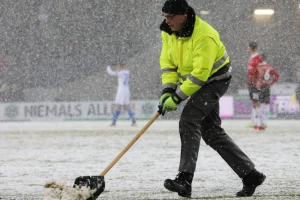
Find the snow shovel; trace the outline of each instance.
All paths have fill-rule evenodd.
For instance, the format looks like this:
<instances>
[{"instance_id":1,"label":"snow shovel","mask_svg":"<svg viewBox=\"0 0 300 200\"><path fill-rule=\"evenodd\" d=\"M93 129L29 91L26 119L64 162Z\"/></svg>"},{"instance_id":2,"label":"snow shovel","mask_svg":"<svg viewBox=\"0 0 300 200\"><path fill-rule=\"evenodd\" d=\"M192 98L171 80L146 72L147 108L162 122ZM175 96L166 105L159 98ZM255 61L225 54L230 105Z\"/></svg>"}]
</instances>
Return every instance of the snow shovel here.
<instances>
[{"instance_id":1,"label":"snow shovel","mask_svg":"<svg viewBox=\"0 0 300 200\"><path fill-rule=\"evenodd\" d=\"M161 114L161 110L159 110L152 118L139 132L130 142L118 155L105 169L99 176L81 176L76 178L74 183L73 188L77 188L86 187L91 189L89 190L95 190L95 191L92 196L85 200L96 200L100 194L104 191L105 187L105 182L104 177L105 175L117 162L128 150L139 138L149 127L159 116Z\"/></svg>"}]
</instances>

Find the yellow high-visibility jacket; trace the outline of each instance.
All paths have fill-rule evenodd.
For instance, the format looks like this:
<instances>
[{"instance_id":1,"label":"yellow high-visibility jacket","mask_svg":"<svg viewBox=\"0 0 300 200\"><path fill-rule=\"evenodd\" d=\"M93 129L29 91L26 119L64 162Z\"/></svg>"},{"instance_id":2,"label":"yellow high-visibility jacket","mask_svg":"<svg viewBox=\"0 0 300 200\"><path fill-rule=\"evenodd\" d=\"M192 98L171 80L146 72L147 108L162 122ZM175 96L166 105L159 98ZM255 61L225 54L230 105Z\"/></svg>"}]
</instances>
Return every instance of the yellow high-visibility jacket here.
<instances>
[{"instance_id":1,"label":"yellow high-visibility jacket","mask_svg":"<svg viewBox=\"0 0 300 200\"><path fill-rule=\"evenodd\" d=\"M225 46L223 44L220 39L219 33L207 23L194 14L193 18L194 25L188 36L179 37L173 32L162 30L161 34L162 40L162 49L160 57L160 65L162 72L162 80L163 88L176 88L176 94L183 100L187 98L193 94L203 86L214 73L230 62L230 59L226 52ZM178 83L182 84L178 87L177 87Z\"/></svg>"}]
</instances>

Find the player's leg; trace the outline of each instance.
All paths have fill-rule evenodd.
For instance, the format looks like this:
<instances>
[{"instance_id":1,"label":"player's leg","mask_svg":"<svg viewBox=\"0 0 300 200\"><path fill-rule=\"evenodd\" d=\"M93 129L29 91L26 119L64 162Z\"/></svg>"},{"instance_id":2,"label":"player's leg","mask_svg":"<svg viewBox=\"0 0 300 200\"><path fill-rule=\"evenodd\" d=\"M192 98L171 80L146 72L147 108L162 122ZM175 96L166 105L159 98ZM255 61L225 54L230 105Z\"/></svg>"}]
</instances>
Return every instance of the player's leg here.
<instances>
[{"instance_id":1,"label":"player's leg","mask_svg":"<svg viewBox=\"0 0 300 200\"><path fill-rule=\"evenodd\" d=\"M261 103L262 115L262 126L266 128L267 127L267 123L269 118L269 113L270 111L269 104L267 104L263 103L262 105Z\"/></svg>"},{"instance_id":2,"label":"player's leg","mask_svg":"<svg viewBox=\"0 0 300 200\"><path fill-rule=\"evenodd\" d=\"M262 130L262 112L260 102L261 94L260 94L261 92L255 88L252 88L250 91L250 99L251 97L253 107L255 111L254 122L254 129L257 130Z\"/></svg>"},{"instance_id":3,"label":"player's leg","mask_svg":"<svg viewBox=\"0 0 300 200\"><path fill-rule=\"evenodd\" d=\"M122 92L119 91L121 90L118 90L116 95L114 104L113 113L112 123L111 126L115 126L119 116L121 112L122 105L124 105L123 102L123 96Z\"/></svg>"},{"instance_id":4,"label":"player's leg","mask_svg":"<svg viewBox=\"0 0 300 200\"><path fill-rule=\"evenodd\" d=\"M270 89L264 89L263 91L262 89L261 96L261 101L260 99L262 114L262 125L265 129L267 126L267 122L269 118L269 112L270 108L269 110L270 100Z\"/></svg>"},{"instance_id":5,"label":"player's leg","mask_svg":"<svg viewBox=\"0 0 300 200\"><path fill-rule=\"evenodd\" d=\"M254 129L257 130L263 130L262 123L262 119L263 115L262 114L262 110L261 106L259 102L256 102L255 111L256 115L255 118Z\"/></svg>"},{"instance_id":6,"label":"player's leg","mask_svg":"<svg viewBox=\"0 0 300 200\"><path fill-rule=\"evenodd\" d=\"M136 121L133 111L132 113L132 109L131 109L129 104L124 106L124 110L128 112L127 113L130 118L132 122L132 126L136 126Z\"/></svg>"},{"instance_id":7,"label":"player's leg","mask_svg":"<svg viewBox=\"0 0 300 200\"><path fill-rule=\"evenodd\" d=\"M250 118L251 122L246 126L249 128L254 128L256 120L256 114L255 103L257 100L257 98L255 94L255 90L254 88L250 88L249 91L249 95L252 105L251 110L251 114Z\"/></svg>"},{"instance_id":8,"label":"player's leg","mask_svg":"<svg viewBox=\"0 0 300 200\"><path fill-rule=\"evenodd\" d=\"M121 110L121 105L117 104L115 104L114 107L113 115L112 122L111 126L115 126L118 118L120 114Z\"/></svg>"},{"instance_id":9,"label":"player's leg","mask_svg":"<svg viewBox=\"0 0 300 200\"><path fill-rule=\"evenodd\" d=\"M130 106L130 93L129 89L127 90L125 90L123 94L123 99L124 111L125 109L132 122L132 126L136 126L136 120L133 112Z\"/></svg>"}]
</instances>

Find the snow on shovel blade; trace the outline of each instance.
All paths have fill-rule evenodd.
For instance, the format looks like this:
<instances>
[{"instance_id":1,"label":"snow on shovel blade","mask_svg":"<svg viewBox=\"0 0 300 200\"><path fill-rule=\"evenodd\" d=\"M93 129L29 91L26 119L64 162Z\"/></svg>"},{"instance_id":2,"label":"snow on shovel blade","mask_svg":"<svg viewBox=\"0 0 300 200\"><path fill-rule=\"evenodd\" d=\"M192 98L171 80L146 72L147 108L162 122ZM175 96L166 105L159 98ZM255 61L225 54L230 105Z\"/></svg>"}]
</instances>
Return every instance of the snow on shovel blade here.
<instances>
[{"instance_id":1,"label":"snow on shovel blade","mask_svg":"<svg viewBox=\"0 0 300 200\"><path fill-rule=\"evenodd\" d=\"M73 188L75 188L80 187L78 188L85 187L90 188L90 190L95 190L95 191L92 196L87 199L88 200L96 200L100 194L104 191L105 187L105 185L104 176L81 176L76 178L74 183Z\"/></svg>"}]
</instances>

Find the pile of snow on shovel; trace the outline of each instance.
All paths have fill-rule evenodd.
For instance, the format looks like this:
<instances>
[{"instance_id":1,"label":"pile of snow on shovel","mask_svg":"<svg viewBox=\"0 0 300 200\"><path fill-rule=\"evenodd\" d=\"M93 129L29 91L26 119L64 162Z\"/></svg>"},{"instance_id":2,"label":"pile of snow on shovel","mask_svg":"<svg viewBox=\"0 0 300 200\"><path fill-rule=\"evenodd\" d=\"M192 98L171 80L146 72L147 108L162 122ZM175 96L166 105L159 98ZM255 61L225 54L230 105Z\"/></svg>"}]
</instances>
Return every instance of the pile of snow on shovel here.
<instances>
[{"instance_id":1,"label":"pile of snow on shovel","mask_svg":"<svg viewBox=\"0 0 300 200\"><path fill-rule=\"evenodd\" d=\"M44 186L44 200L85 200L92 196L96 189L91 191L89 187L74 188L69 186L68 186L64 183L58 183L55 181L48 181Z\"/></svg>"}]
</instances>

